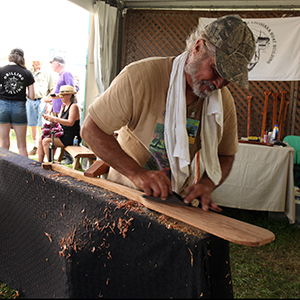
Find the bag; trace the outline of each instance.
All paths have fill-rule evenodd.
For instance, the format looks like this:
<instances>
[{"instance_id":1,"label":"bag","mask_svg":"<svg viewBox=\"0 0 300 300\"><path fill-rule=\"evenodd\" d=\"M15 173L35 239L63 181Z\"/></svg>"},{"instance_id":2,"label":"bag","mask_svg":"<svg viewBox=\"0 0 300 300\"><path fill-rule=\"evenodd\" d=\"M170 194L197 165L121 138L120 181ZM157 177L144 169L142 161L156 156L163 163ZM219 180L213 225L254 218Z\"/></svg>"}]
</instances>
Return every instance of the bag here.
<instances>
[{"instance_id":1,"label":"bag","mask_svg":"<svg viewBox=\"0 0 300 300\"><path fill-rule=\"evenodd\" d=\"M42 132L42 139L47 138L51 138L52 136L52 132L54 132L54 137L58 138L62 136L64 133L62 126L61 127L60 123L44 123L41 128Z\"/></svg>"}]
</instances>

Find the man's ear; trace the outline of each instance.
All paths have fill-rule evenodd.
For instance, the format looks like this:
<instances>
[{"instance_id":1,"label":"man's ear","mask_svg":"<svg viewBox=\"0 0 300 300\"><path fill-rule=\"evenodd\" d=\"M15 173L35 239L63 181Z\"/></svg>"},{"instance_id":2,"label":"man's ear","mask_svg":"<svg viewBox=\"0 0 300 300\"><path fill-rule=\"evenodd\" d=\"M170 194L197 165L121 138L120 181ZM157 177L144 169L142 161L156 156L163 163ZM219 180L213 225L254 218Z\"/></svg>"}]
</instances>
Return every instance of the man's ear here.
<instances>
[{"instance_id":1,"label":"man's ear","mask_svg":"<svg viewBox=\"0 0 300 300\"><path fill-rule=\"evenodd\" d=\"M204 44L205 44L203 39L198 39L194 46L193 51L195 55L197 53L203 48Z\"/></svg>"}]
</instances>

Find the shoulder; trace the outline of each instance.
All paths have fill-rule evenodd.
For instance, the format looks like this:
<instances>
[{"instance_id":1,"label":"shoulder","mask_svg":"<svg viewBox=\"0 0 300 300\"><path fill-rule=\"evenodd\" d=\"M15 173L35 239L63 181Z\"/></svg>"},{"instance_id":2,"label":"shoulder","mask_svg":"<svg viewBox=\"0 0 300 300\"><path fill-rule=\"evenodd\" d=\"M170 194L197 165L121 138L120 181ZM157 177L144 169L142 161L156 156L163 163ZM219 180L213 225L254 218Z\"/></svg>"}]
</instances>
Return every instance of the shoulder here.
<instances>
[{"instance_id":1,"label":"shoulder","mask_svg":"<svg viewBox=\"0 0 300 300\"><path fill-rule=\"evenodd\" d=\"M151 83L155 84L159 82L164 79L168 81L171 73L173 58L169 57L151 57L134 62L128 65L120 72L119 77L123 78L125 77L135 85L133 86L142 85L146 82L147 84Z\"/></svg>"},{"instance_id":2,"label":"shoulder","mask_svg":"<svg viewBox=\"0 0 300 300\"><path fill-rule=\"evenodd\" d=\"M223 87L221 90L223 105L224 108L228 107L228 108L233 106L235 105L233 97L231 93L228 88L229 87Z\"/></svg>"},{"instance_id":3,"label":"shoulder","mask_svg":"<svg viewBox=\"0 0 300 300\"><path fill-rule=\"evenodd\" d=\"M172 68L173 57L149 57L132 63L126 66L123 70L131 71L142 70L159 70L167 68Z\"/></svg>"},{"instance_id":4,"label":"shoulder","mask_svg":"<svg viewBox=\"0 0 300 300\"><path fill-rule=\"evenodd\" d=\"M71 72L64 70L66 71L61 72L63 73L63 76L68 77L72 77L73 79L73 76Z\"/></svg>"},{"instance_id":5,"label":"shoulder","mask_svg":"<svg viewBox=\"0 0 300 300\"><path fill-rule=\"evenodd\" d=\"M70 109L71 110L78 110L79 108L77 104L78 103L73 102L72 104L71 102Z\"/></svg>"}]
</instances>

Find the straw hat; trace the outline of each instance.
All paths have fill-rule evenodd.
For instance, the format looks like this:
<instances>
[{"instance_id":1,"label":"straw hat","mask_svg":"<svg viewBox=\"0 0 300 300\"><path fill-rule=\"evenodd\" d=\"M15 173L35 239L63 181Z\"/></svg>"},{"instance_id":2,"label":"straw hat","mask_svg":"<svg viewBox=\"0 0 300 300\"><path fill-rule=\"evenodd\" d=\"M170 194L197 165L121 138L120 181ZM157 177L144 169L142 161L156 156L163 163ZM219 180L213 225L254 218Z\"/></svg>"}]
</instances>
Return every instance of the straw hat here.
<instances>
[{"instance_id":1,"label":"straw hat","mask_svg":"<svg viewBox=\"0 0 300 300\"><path fill-rule=\"evenodd\" d=\"M74 87L69 85L64 85L60 87L59 95L71 94L75 94L77 93Z\"/></svg>"}]
</instances>

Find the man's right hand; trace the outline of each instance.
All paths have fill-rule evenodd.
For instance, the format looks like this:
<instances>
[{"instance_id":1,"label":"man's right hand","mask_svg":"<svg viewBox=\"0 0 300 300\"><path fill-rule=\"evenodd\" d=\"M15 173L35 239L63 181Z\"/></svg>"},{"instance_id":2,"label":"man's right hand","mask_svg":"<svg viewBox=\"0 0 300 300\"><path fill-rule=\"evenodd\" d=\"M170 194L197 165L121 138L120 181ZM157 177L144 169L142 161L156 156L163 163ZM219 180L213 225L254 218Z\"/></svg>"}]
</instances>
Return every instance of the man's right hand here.
<instances>
[{"instance_id":1,"label":"man's right hand","mask_svg":"<svg viewBox=\"0 0 300 300\"><path fill-rule=\"evenodd\" d=\"M172 192L171 182L163 171L155 171L147 170L142 168L132 176L128 176L129 179L134 183L136 187L144 191L147 196L150 196L159 197L163 200L166 200L169 194L173 193Z\"/></svg>"},{"instance_id":2,"label":"man's right hand","mask_svg":"<svg viewBox=\"0 0 300 300\"><path fill-rule=\"evenodd\" d=\"M94 122L89 115L87 115L81 127L81 132L80 134L82 138L89 146L94 153L106 163L131 180L137 188L143 190L147 196L161 197L162 199L166 199L169 193L172 193L171 182L163 171L153 171L142 168L132 157L128 156L120 146L116 138L112 135L108 135L101 130Z\"/></svg>"}]
</instances>

